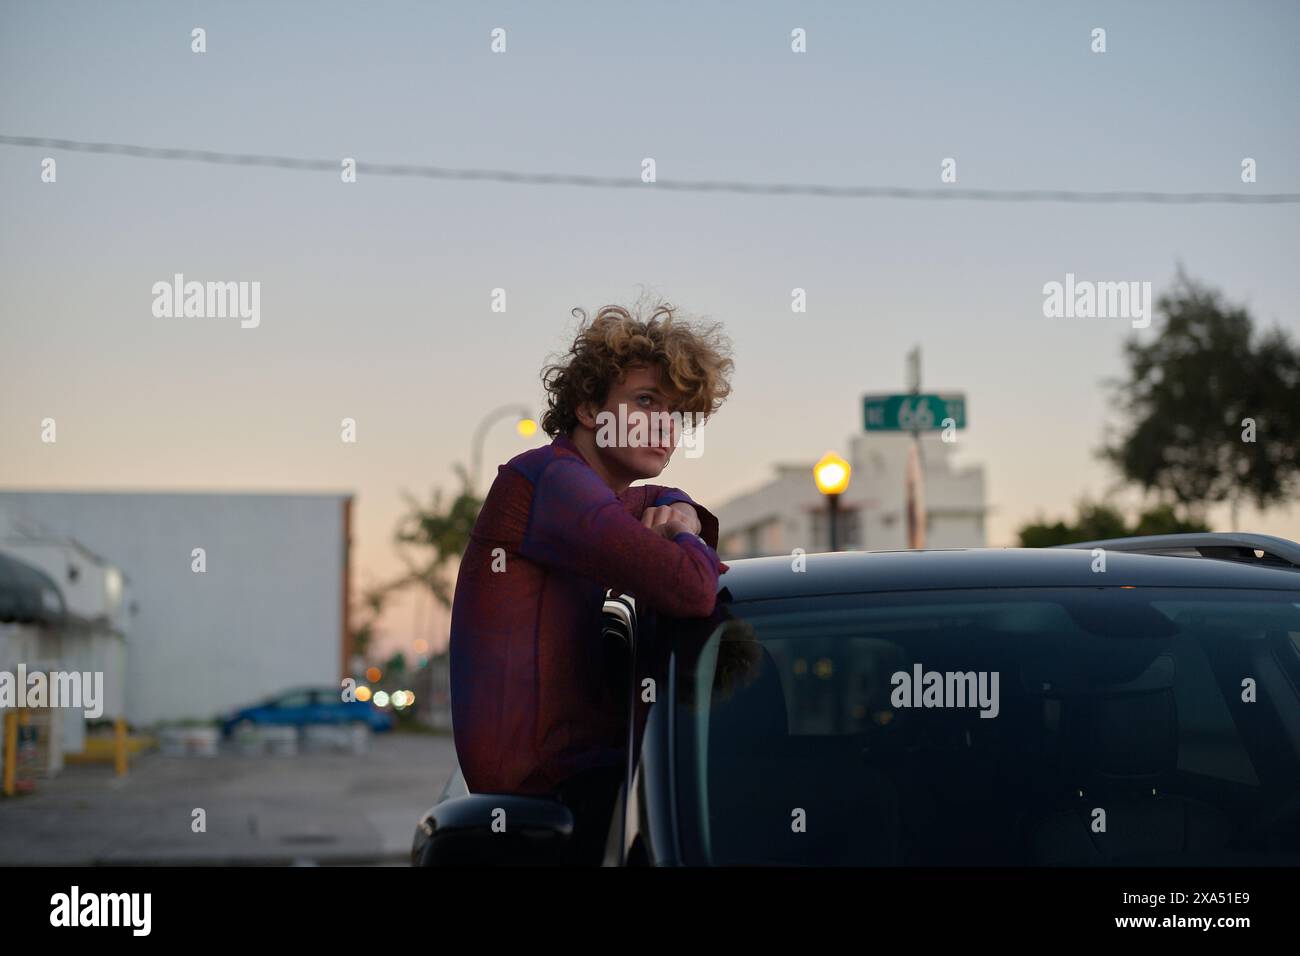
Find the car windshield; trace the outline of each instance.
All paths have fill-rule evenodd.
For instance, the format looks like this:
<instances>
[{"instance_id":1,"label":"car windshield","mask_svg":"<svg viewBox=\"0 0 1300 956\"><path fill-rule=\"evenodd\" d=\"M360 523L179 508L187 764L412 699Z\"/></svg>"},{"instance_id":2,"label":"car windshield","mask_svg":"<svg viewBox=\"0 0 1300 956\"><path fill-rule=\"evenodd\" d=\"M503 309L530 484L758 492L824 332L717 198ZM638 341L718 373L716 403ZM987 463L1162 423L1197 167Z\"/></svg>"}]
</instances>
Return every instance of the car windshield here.
<instances>
[{"instance_id":1,"label":"car windshield","mask_svg":"<svg viewBox=\"0 0 1300 956\"><path fill-rule=\"evenodd\" d=\"M722 604L711 621L668 621L675 657L675 783L684 855L689 863L730 865L1243 865L1300 862L1300 606L1297 592L1101 588L932 591L902 595L838 595Z\"/></svg>"}]
</instances>

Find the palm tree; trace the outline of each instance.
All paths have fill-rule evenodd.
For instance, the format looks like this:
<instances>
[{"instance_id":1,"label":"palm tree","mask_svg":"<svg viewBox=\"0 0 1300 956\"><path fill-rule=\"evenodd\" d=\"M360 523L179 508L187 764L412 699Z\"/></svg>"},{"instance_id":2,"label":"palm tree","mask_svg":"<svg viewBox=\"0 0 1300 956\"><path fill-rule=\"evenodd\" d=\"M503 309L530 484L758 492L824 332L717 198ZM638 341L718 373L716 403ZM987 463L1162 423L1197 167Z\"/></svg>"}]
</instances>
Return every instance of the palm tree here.
<instances>
[{"instance_id":1,"label":"palm tree","mask_svg":"<svg viewBox=\"0 0 1300 956\"><path fill-rule=\"evenodd\" d=\"M463 555L483 502L474 494L465 467L458 464L453 466L461 482L461 491L444 507L443 491L434 488L431 505L426 509L408 492L402 491L410 509L399 521L395 539L400 554L409 572L394 584L399 588L414 584L428 588L438 602L445 608L450 608L452 583L447 574L449 564ZM407 552L406 548L429 549L428 555L413 557Z\"/></svg>"},{"instance_id":2,"label":"palm tree","mask_svg":"<svg viewBox=\"0 0 1300 956\"><path fill-rule=\"evenodd\" d=\"M444 608L450 609L453 579L448 576L449 565L463 554L483 502L472 491L467 471L462 464L453 467L461 482L461 491L446 505L441 489L433 489L431 504L426 509L406 490L401 491L410 508L399 520L394 535L394 543L407 569L406 573L392 580L369 588L363 596L364 610L362 620L352 631L352 652L365 656L376 633L376 625L390 597L404 588L415 585L427 588Z\"/></svg>"}]
</instances>

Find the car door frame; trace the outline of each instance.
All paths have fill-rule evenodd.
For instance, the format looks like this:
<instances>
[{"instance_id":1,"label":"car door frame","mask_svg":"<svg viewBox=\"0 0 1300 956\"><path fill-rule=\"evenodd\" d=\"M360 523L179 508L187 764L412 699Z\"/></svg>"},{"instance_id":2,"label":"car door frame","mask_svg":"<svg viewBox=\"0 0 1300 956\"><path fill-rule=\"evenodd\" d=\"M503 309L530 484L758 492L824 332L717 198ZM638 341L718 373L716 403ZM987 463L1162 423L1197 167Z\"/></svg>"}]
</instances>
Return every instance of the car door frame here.
<instances>
[{"instance_id":1,"label":"car door frame","mask_svg":"<svg viewBox=\"0 0 1300 956\"><path fill-rule=\"evenodd\" d=\"M606 601L606 636L611 614L627 623L632 645L629 680L625 778L618 797L605 858L605 865L678 866L683 860L679 845L675 784L673 721L676 657L655 647L653 612L637 617L633 598L615 598ZM640 694L640 679L652 675L658 683L654 701L643 705ZM625 612L610 606L615 600L624 602Z\"/></svg>"},{"instance_id":2,"label":"car door frame","mask_svg":"<svg viewBox=\"0 0 1300 956\"><path fill-rule=\"evenodd\" d=\"M628 650L627 703L627 720L628 726L624 749L624 778L619 790L611 817L610 831L607 837L604 865L625 866L627 843L627 797L632 790L634 775L632 763L635 752L637 684L639 642L637 638L637 616L635 599L627 595L607 595L603 608L601 641L622 641Z\"/></svg>"},{"instance_id":3,"label":"car door frame","mask_svg":"<svg viewBox=\"0 0 1300 956\"><path fill-rule=\"evenodd\" d=\"M644 641L638 640L638 621L635 599L629 596L607 597L603 610L600 640L620 640L628 646L629 672L627 676L627 733L624 749L625 774L616 797L602 863L607 866L622 866L634 864L673 865L679 861L673 827L670 707L649 705L647 711L640 712L639 676L647 649ZM418 829L431 836L427 821L429 814L448 801L470 795L458 761L432 809L421 818ZM629 860L629 851L638 845L645 850L644 859ZM669 663L663 691L671 696L671 667ZM638 736L638 716L644 725Z\"/></svg>"}]
</instances>

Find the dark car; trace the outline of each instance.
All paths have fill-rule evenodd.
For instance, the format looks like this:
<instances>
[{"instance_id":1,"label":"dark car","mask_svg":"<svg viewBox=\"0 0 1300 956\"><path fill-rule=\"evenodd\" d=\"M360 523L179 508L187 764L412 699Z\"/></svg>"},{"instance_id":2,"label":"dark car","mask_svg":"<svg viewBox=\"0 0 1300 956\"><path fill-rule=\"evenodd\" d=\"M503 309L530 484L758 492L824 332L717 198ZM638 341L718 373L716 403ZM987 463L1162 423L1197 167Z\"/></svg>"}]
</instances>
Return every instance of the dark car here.
<instances>
[{"instance_id":1,"label":"dark car","mask_svg":"<svg viewBox=\"0 0 1300 956\"><path fill-rule=\"evenodd\" d=\"M310 687L289 690L261 702L222 716L220 720L223 736L229 736L240 726L272 725L298 727L315 724L330 724L334 725L365 723L375 732L391 730L395 722L392 713L378 707L371 701L343 701L341 689L334 687Z\"/></svg>"},{"instance_id":2,"label":"dark car","mask_svg":"<svg viewBox=\"0 0 1300 956\"><path fill-rule=\"evenodd\" d=\"M1300 865L1300 545L1265 536L1195 535L1090 543L1073 548L843 553L731 561L712 618L687 620L637 614L626 600L608 601L603 636L629 648L627 768L607 843L605 865L1217 866ZM458 771L415 830L413 864L552 863L561 860L574 821L556 799L469 793ZM490 824L502 808L509 823L501 833Z\"/></svg>"}]
</instances>

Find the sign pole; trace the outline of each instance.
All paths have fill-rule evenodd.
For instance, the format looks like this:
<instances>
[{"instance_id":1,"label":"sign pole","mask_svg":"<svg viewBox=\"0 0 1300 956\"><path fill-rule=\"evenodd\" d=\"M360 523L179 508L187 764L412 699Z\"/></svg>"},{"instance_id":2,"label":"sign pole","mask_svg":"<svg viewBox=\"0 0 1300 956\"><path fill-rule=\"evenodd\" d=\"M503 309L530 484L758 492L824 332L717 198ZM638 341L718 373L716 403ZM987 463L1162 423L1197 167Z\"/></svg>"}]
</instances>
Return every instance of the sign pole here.
<instances>
[{"instance_id":1,"label":"sign pole","mask_svg":"<svg viewBox=\"0 0 1300 956\"><path fill-rule=\"evenodd\" d=\"M920 431L917 420L917 416L913 416L911 431L912 440L909 451L905 482L905 494L907 513L908 545L909 549L924 549L926 540L926 519L924 501L924 479L920 443ZM921 350L919 344L908 355L907 371L909 390L913 396L921 395Z\"/></svg>"}]
</instances>

